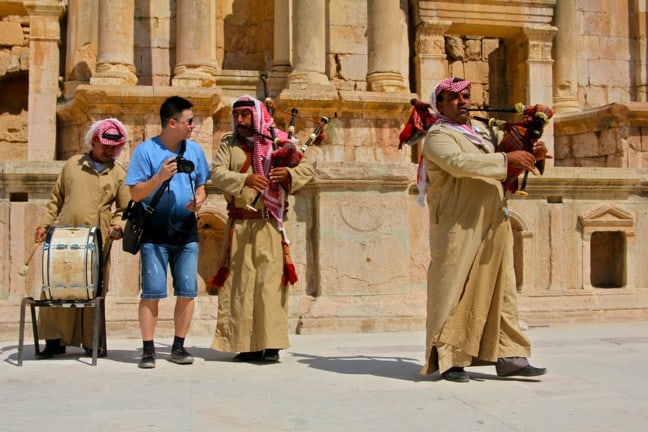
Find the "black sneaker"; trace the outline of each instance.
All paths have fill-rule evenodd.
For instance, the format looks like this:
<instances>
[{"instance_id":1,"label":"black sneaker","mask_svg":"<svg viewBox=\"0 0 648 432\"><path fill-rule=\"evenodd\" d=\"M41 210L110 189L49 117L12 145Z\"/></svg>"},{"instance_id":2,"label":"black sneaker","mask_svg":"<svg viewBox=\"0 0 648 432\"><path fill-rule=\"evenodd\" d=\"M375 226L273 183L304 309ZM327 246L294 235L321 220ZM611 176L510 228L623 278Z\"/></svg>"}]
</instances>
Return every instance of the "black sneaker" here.
<instances>
[{"instance_id":1,"label":"black sneaker","mask_svg":"<svg viewBox=\"0 0 648 432\"><path fill-rule=\"evenodd\" d=\"M263 361L263 351L256 351L252 352L241 352L231 359L235 362L258 362Z\"/></svg>"},{"instance_id":2,"label":"black sneaker","mask_svg":"<svg viewBox=\"0 0 648 432\"><path fill-rule=\"evenodd\" d=\"M263 356L263 360L266 362L279 362L279 349L265 349L264 352Z\"/></svg>"},{"instance_id":3,"label":"black sneaker","mask_svg":"<svg viewBox=\"0 0 648 432\"><path fill-rule=\"evenodd\" d=\"M48 345L44 350L40 351L37 355L39 359L48 359L56 355L66 354L66 347L64 346L56 346Z\"/></svg>"},{"instance_id":4,"label":"black sneaker","mask_svg":"<svg viewBox=\"0 0 648 432\"><path fill-rule=\"evenodd\" d=\"M460 382L462 383L470 381L470 377L465 371L463 367L452 367L442 374L443 379L453 382Z\"/></svg>"},{"instance_id":5,"label":"black sneaker","mask_svg":"<svg viewBox=\"0 0 648 432\"><path fill-rule=\"evenodd\" d=\"M140 368L147 369L155 368L156 364L156 360L155 353L152 353L144 352L138 363L138 367Z\"/></svg>"},{"instance_id":6,"label":"black sneaker","mask_svg":"<svg viewBox=\"0 0 648 432\"><path fill-rule=\"evenodd\" d=\"M188 353L184 347L181 347L176 349L172 350L170 361L177 364L192 364L194 361L193 357Z\"/></svg>"},{"instance_id":7,"label":"black sneaker","mask_svg":"<svg viewBox=\"0 0 648 432\"><path fill-rule=\"evenodd\" d=\"M499 376L504 377L512 377L516 376L529 377L533 377L543 375L547 373L546 368L541 368L535 367L529 364L514 371L499 375Z\"/></svg>"},{"instance_id":8,"label":"black sneaker","mask_svg":"<svg viewBox=\"0 0 648 432\"><path fill-rule=\"evenodd\" d=\"M106 357L107 353L102 346L98 347L97 357L101 358L102 357ZM89 348L83 345L83 349L86 356L91 357L92 357L93 352L92 348Z\"/></svg>"}]
</instances>

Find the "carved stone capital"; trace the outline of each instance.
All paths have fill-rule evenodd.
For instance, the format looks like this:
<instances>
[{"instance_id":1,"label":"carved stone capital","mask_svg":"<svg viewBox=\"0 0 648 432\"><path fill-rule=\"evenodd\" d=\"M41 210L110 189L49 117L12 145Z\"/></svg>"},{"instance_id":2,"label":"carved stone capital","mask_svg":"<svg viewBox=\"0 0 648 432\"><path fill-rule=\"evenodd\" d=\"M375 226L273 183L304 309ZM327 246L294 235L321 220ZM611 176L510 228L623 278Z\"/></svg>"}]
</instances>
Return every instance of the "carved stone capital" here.
<instances>
[{"instance_id":1,"label":"carved stone capital","mask_svg":"<svg viewBox=\"0 0 648 432\"><path fill-rule=\"evenodd\" d=\"M551 60L551 55L553 40L558 30L556 27L547 25L533 26L526 25L521 28L528 41L528 60Z\"/></svg>"},{"instance_id":2,"label":"carved stone capital","mask_svg":"<svg viewBox=\"0 0 648 432\"><path fill-rule=\"evenodd\" d=\"M444 39L446 31L450 28L452 22L448 21L424 21L417 27L416 31L415 50L417 55L430 55L445 56L445 41Z\"/></svg>"}]
</instances>

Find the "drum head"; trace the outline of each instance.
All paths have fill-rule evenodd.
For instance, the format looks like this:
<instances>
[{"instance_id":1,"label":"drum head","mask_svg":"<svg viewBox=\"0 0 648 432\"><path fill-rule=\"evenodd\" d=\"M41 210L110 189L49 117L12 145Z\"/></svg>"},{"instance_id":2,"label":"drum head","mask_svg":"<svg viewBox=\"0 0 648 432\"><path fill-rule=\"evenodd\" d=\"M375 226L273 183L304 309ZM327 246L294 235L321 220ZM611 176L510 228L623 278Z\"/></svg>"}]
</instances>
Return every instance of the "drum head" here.
<instances>
[{"instance_id":1,"label":"drum head","mask_svg":"<svg viewBox=\"0 0 648 432\"><path fill-rule=\"evenodd\" d=\"M101 239L100 232L94 227L60 227L54 226L49 229L43 248L43 290L45 298L49 300L92 300L98 295L101 284L101 268L102 260Z\"/></svg>"}]
</instances>

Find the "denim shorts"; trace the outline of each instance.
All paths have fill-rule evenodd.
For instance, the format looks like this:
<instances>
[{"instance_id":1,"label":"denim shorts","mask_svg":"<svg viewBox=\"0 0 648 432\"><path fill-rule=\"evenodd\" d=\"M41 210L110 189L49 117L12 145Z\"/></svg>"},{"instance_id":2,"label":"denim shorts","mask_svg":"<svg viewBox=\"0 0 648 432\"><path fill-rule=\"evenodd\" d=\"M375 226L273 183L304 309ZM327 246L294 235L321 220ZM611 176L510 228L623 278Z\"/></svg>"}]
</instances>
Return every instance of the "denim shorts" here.
<instances>
[{"instance_id":1,"label":"denim shorts","mask_svg":"<svg viewBox=\"0 0 648 432\"><path fill-rule=\"evenodd\" d=\"M182 245L147 243L142 243L140 252L142 269L141 282L142 288L141 299L163 299L167 297L167 269L170 268L173 281L174 296L189 298L196 298L197 292L198 242L192 242Z\"/></svg>"}]
</instances>

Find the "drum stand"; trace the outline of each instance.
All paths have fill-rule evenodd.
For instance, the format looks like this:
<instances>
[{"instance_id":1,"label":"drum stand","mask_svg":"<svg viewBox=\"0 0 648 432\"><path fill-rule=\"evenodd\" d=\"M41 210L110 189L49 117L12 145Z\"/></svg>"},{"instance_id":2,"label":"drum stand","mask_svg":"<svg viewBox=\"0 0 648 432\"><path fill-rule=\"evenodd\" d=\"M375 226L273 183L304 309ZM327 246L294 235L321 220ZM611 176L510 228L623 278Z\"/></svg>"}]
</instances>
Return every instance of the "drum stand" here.
<instances>
[{"instance_id":1,"label":"drum stand","mask_svg":"<svg viewBox=\"0 0 648 432\"><path fill-rule=\"evenodd\" d=\"M22 367L23 358L25 316L26 306L30 305L35 352L38 357L40 353L39 340L38 333L35 307L72 307L93 308L94 315L92 357L92 366L96 366L99 348L100 343L104 353L107 353L105 325L105 308L104 297L100 296L90 300L36 300L31 297L24 297L21 304L19 331L18 358L17 366Z\"/></svg>"}]
</instances>

